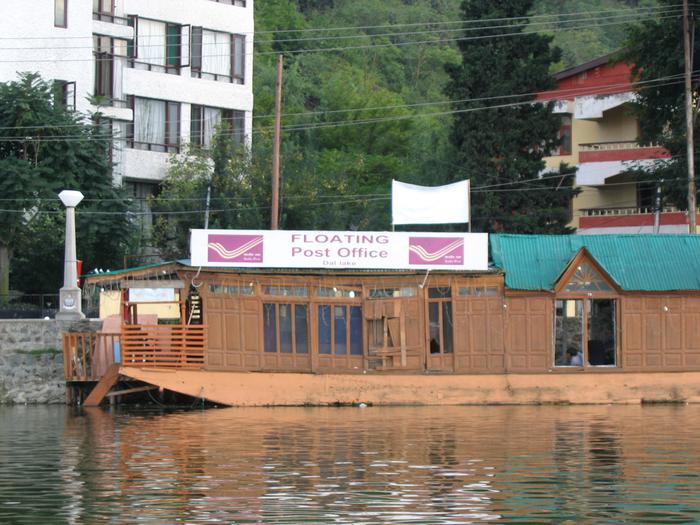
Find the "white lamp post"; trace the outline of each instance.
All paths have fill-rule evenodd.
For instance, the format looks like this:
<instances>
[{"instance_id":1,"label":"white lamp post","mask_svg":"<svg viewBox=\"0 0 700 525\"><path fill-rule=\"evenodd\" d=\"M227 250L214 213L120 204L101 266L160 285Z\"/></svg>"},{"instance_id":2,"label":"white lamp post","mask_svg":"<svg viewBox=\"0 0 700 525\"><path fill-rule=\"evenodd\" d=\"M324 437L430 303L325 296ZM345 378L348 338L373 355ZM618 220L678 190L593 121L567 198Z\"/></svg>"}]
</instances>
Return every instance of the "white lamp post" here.
<instances>
[{"instance_id":1,"label":"white lamp post","mask_svg":"<svg viewBox=\"0 0 700 525\"><path fill-rule=\"evenodd\" d=\"M85 315L81 312L81 291L77 284L77 265L75 223L75 207L85 198L81 192L72 190L63 190L58 196L66 208L65 254L64 259L64 283L60 291L60 308L56 315L57 320L71 320L84 319Z\"/></svg>"}]
</instances>

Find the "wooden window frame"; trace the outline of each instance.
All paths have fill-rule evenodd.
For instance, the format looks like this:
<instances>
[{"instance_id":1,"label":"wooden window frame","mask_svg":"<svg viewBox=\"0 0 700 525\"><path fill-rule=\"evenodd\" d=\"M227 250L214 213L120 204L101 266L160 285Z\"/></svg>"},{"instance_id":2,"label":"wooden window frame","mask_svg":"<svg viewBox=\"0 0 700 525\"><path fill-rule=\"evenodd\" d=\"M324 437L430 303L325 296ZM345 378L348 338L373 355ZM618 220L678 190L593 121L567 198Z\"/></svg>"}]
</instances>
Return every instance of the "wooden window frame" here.
<instances>
[{"instance_id":1,"label":"wooden window frame","mask_svg":"<svg viewBox=\"0 0 700 525\"><path fill-rule=\"evenodd\" d=\"M192 77L208 80L244 85L246 80L246 40L245 35L214 30L205 28L202 26L192 26L190 33L190 68ZM225 34L230 37L230 75L225 75L204 71L202 67L202 57L204 52L202 43L204 31L208 31ZM242 46L241 61L241 73L236 75L237 56L238 46Z\"/></svg>"},{"instance_id":2,"label":"wooden window frame","mask_svg":"<svg viewBox=\"0 0 700 525\"><path fill-rule=\"evenodd\" d=\"M428 340L427 351L431 356L449 356L454 355L454 343L455 339L454 324L454 301L453 299L455 287L448 284L447 286L431 286L427 288L427 292L425 297L427 307L426 312L426 335ZM440 333L439 352L432 353L430 346L430 304L438 304L438 320ZM449 303L452 314L451 352L445 352L445 338L446 326L443 314L443 303ZM429 291L433 288L450 288L450 293L449 297L445 297L433 298L429 297Z\"/></svg>"},{"instance_id":3,"label":"wooden window frame","mask_svg":"<svg viewBox=\"0 0 700 525\"><path fill-rule=\"evenodd\" d=\"M347 298L335 298L336 300L325 301L326 297L323 297L324 300L313 303L316 309L317 323L316 338L318 339L316 347L318 356L330 356L338 358L364 358L366 353L365 344L365 333L366 329L364 325L363 310L361 302L348 301ZM330 328L330 353L321 353L319 332L320 328L320 307L328 307L331 313L329 322ZM345 349L345 353L336 353L335 326L335 308L341 308L345 308L345 322L346 328ZM362 322L361 353L352 353L352 308L359 308Z\"/></svg>"},{"instance_id":4,"label":"wooden window frame","mask_svg":"<svg viewBox=\"0 0 700 525\"><path fill-rule=\"evenodd\" d=\"M205 140L204 129L204 117L205 109L216 109L221 111L221 122L225 124L229 124L230 135L236 144L243 144L245 136L245 111L223 108L218 108L196 104L191 104L190 131L190 144L203 148ZM242 121L242 126L239 132L234 125L238 120ZM199 112L201 118L195 119L195 111Z\"/></svg>"},{"instance_id":5,"label":"wooden window frame","mask_svg":"<svg viewBox=\"0 0 700 525\"><path fill-rule=\"evenodd\" d=\"M171 101L159 99L152 99L148 97L137 97L133 95L127 95L127 104L132 110L134 118L130 123L130 127L127 139L127 147L135 149L165 153L179 153L181 148L181 121L182 103L175 101ZM166 104L165 113L165 127L164 144L155 144L139 142L135 140L136 119L135 106L135 102L136 98L154 100ZM169 108L171 104L177 105L177 127L176 131L177 143L173 144L168 142L171 123L169 117ZM136 144L147 147L137 147ZM155 148L163 148L163 151Z\"/></svg>"},{"instance_id":6,"label":"wooden window frame","mask_svg":"<svg viewBox=\"0 0 700 525\"><path fill-rule=\"evenodd\" d=\"M622 291L612 278L595 259L586 248L582 248L574 257L560 276L555 285L552 332L552 367L557 370L620 369L620 323L621 317L620 300ZM583 309L582 318L582 365L556 365L556 323L557 319L556 306L556 301L565 301L567 300L581 300ZM615 310L614 315L614 338L615 342L614 357L614 365L589 365L588 333L590 300L613 300ZM576 273L577 269L583 262L590 264L609 286L610 290L597 290L587 291L583 290L571 291L565 291L566 286Z\"/></svg>"},{"instance_id":7,"label":"wooden window frame","mask_svg":"<svg viewBox=\"0 0 700 525\"><path fill-rule=\"evenodd\" d=\"M311 324L310 320L311 308L311 304L304 301L280 301L262 300L263 317L262 321L263 335L263 341L262 350L264 355L278 355L282 356L287 355L310 357L312 351L311 344ZM291 318L291 352L281 352L280 310L280 306L289 306ZM275 311L275 351L271 352L267 351L265 341L265 310L266 306L273 306ZM297 315L297 306L304 306L306 310L306 352L297 352L297 325L296 321Z\"/></svg>"},{"instance_id":8,"label":"wooden window frame","mask_svg":"<svg viewBox=\"0 0 700 525\"><path fill-rule=\"evenodd\" d=\"M179 24L163 20L144 17L140 17L137 15L129 15L127 19L127 25L134 28L134 39L131 46L132 50L127 62L128 66L133 69L138 69L169 74L180 75L183 68L182 52L183 48L182 38L183 32L183 27L191 27L187 24ZM163 44L165 63L164 65L154 64L138 60L139 22L140 19L148 20L154 22L165 24L165 34ZM168 30L173 27L178 29L177 37L178 41L175 47L179 51L176 57L178 62L174 65L168 65L168 52L171 47L168 42Z\"/></svg>"}]
</instances>

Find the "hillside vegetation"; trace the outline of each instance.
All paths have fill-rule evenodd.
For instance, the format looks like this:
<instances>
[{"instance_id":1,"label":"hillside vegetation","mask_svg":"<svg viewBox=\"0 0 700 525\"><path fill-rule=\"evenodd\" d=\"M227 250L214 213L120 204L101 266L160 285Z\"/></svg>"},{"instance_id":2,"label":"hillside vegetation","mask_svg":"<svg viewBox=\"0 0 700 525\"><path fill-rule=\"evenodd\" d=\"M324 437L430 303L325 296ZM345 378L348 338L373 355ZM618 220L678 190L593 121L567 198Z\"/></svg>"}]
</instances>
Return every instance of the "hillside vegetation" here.
<instances>
[{"instance_id":1,"label":"hillside vegetation","mask_svg":"<svg viewBox=\"0 0 700 525\"><path fill-rule=\"evenodd\" d=\"M261 169L269 163L273 120L276 53L285 53L281 225L286 228L389 228L390 220L388 196L391 178L433 186L460 178L450 137L454 111L470 111L470 101L450 101L444 92L449 79L445 69L462 61L456 42L466 35L489 43L481 21L460 21L460 2L453 0L263 0L256 2L254 156L254 160ZM649 14L639 10L657 4L650 1L578 0L538 0L530 5L531 21L511 20L486 22L501 34L512 26L553 36L553 43L562 47L561 60L550 67L552 72L612 51L623 45L626 23ZM506 35L497 38L519 38Z\"/></svg>"}]
</instances>

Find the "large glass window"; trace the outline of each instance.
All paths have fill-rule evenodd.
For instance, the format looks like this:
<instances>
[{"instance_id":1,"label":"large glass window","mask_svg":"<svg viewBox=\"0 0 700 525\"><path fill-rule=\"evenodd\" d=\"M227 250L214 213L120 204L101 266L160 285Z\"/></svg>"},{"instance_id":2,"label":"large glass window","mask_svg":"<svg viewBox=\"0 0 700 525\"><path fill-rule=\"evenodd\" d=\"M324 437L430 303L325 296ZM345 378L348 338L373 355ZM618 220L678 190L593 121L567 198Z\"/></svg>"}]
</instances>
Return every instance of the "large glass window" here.
<instances>
[{"instance_id":1,"label":"large glass window","mask_svg":"<svg viewBox=\"0 0 700 525\"><path fill-rule=\"evenodd\" d=\"M200 27L192 27L191 70L193 77L240 84L245 84L245 36L210 30Z\"/></svg>"},{"instance_id":2,"label":"large glass window","mask_svg":"<svg viewBox=\"0 0 700 525\"><path fill-rule=\"evenodd\" d=\"M555 301L555 366L616 366L616 299L603 299L589 298L587 299L564 299Z\"/></svg>"},{"instance_id":3,"label":"large glass window","mask_svg":"<svg viewBox=\"0 0 700 525\"><path fill-rule=\"evenodd\" d=\"M591 299L587 301L587 312L588 326L587 335L588 339L587 343L588 363L592 366L616 366L616 332L615 328L616 312L616 301L612 299Z\"/></svg>"},{"instance_id":4,"label":"large glass window","mask_svg":"<svg viewBox=\"0 0 700 525\"><path fill-rule=\"evenodd\" d=\"M162 72L179 74L181 65L182 31L182 26L170 23L142 18L138 18L135 31L137 35L136 56L130 63L135 69L146 69L150 71Z\"/></svg>"},{"instance_id":5,"label":"large glass window","mask_svg":"<svg viewBox=\"0 0 700 525\"><path fill-rule=\"evenodd\" d=\"M180 103L134 97L131 102L134 112L134 118L133 127L129 144L132 148L164 152L179 152L180 108Z\"/></svg>"},{"instance_id":6,"label":"large glass window","mask_svg":"<svg viewBox=\"0 0 700 525\"><path fill-rule=\"evenodd\" d=\"M319 354L326 355L350 355L361 356L363 352L362 311L360 306L344 305L318 305L318 336Z\"/></svg>"},{"instance_id":7,"label":"large glass window","mask_svg":"<svg viewBox=\"0 0 700 525\"><path fill-rule=\"evenodd\" d=\"M218 128L223 133L228 133L238 144L243 143L245 119L245 112L232 110L193 105L191 111L191 143L206 148L211 147L213 138Z\"/></svg>"},{"instance_id":8,"label":"large glass window","mask_svg":"<svg viewBox=\"0 0 700 525\"><path fill-rule=\"evenodd\" d=\"M583 366L583 299L570 299L568 300L557 300L555 303L556 314L555 319L555 366Z\"/></svg>"},{"instance_id":9,"label":"large glass window","mask_svg":"<svg viewBox=\"0 0 700 525\"><path fill-rule=\"evenodd\" d=\"M265 303L263 307L264 341L264 349L265 353L308 354L308 306L304 305Z\"/></svg>"}]
</instances>

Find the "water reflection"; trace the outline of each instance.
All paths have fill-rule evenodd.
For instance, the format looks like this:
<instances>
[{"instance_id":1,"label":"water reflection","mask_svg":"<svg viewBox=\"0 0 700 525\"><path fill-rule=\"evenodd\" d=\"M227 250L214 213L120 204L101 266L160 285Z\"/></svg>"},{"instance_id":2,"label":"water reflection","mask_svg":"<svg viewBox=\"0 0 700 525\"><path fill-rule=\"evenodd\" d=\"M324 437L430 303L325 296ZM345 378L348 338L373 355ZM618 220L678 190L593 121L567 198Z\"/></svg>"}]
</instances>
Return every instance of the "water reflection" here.
<instances>
[{"instance_id":1,"label":"water reflection","mask_svg":"<svg viewBox=\"0 0 700 525\"><path fill-rule=\"evenodd\" d=\"M695 464L699 453L700 407L503 407L288 409L233 409L192 412L122 411L111 413L101 410L76 412L60 407L0 407L0 523L221 523L254 524L323 523L401 524L484 523L689 523L700 522L700 468Z\"/></svg>"}]
</instances>

